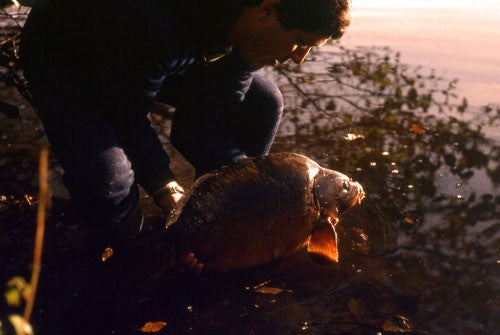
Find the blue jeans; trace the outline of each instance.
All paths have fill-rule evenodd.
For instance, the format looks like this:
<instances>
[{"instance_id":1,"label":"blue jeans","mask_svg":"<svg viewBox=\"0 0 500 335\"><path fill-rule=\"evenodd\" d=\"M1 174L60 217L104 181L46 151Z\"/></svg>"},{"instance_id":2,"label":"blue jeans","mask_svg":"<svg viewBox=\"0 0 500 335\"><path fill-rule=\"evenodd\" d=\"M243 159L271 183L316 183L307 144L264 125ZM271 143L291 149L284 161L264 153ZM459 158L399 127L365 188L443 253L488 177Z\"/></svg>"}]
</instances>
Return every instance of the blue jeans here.
<instances>
[{"instance_id":1,"label":"blue jeans","mask_svg":"<svg viewBox=\"0 0 500 335\"><path fill-rule=\"evenodd\" d=\"M196 85L201 85L196 76L194 81L188 77L188 88L178 81L169 82L159 95L159 99L172 104L176 107L170 136L170 140L173 145L195 168L200 175L218 168L222 165L228 164L241 157L249 156L256 157L268 154L277 130L283 108L283 103L281 93L274 83L264 77L259 72L253 72L251 83L238 110L210 107L203 105L205 93L202 89L196 90ZM172 82L176 85L178 89L172 88ZM165 90L166 96L162 95Z\"/></svg>"},{"instance_id":2,"label":"blue jeans","mask_svg":"<svg viewBox=\"0 0 500 335\"><path fill-rule=\"evenodd\" d=\"M147 117L141 114L127 117L126 121L113 119L102 115L96 107L77 103L65 87L50 87L42 80L39 84L36 76L32 76L31 87L40 117L53 150L65 173L63 179L75 206L89 225L117 225L137 206L139 200L137 184L142 184L137 157L128 153L138 151L137 145L146 151L148 144L131 135L153 132ZM176 107L171 134L171 142L188 160L200 174L217 168L245 155L260 156L267 154L275 136L283 108L282 95L274 84L256 71L248 82L249 85L238 109L229 111L204 109L203 104L193 104L193 95L204 95L203 87L195 87L198 82L181 77L177 80L168 80L158 96L160 100L170 103ZM202 97L196 101L203 102Z\"/></svg>"}]
</instances>

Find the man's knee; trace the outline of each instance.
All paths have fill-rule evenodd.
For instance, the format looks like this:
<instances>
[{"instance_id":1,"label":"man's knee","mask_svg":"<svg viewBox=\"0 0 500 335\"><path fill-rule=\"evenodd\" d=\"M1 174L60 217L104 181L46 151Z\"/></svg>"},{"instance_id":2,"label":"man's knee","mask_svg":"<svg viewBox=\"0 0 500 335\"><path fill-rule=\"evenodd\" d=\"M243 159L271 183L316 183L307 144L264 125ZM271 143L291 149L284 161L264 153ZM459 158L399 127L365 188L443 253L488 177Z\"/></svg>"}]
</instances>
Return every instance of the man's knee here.
<instances>
[{"instance_id":1,"label":"man's knee","mask_svg":"<svg viewBox=\"0 0 500 335\"><path fill-rule=\"evenodd\" d=\"M94 160L83 163L78 167L73 167L68 171L65 172L65 183L77 208L85 215L94 216L110 220L119 220L129 212L136 205L137 197L135 188L134 175L131 164L122 148L112 147L101 152L92 159Z\"/></svg>"}]
</instances>

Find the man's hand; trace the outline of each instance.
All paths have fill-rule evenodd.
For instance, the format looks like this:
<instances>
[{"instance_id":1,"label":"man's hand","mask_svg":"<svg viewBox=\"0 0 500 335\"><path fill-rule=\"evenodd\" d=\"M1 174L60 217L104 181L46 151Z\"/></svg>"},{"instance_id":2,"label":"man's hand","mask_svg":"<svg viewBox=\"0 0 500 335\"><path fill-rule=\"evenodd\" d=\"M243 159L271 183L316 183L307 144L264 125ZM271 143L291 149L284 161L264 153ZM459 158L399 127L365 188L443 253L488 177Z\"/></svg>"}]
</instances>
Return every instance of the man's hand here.
<instances>
[{"instance_id":1,"label":"man's hand","mask_svg":"<svg viewBox=\"0 0 500 335\"><path fill-rule=\"evenodd\" d=\"M162 188L153 194L155 202L160 208L166 219L171 214L177 203L181 200L184 195L184 189L175 181L171 181ZM204 264L198 261L194 253L187 253L179 259L172 259L171 262L177 266L179 274L189 273L197 275L204 269Z\"/></svg>"},{"instance_id":2,"label":"man's hand","mask_svg":"<svg viewBox=\"0 0 500 335\"><path fill-rule=\"evenodd\" d=\"M176 205L181 199L184 195L184 189L175 181L171 181L159 190L154 193L153 196L154 200L157 205L162 211L165 217L169 216Z\"/></svg>"}]
</instances>

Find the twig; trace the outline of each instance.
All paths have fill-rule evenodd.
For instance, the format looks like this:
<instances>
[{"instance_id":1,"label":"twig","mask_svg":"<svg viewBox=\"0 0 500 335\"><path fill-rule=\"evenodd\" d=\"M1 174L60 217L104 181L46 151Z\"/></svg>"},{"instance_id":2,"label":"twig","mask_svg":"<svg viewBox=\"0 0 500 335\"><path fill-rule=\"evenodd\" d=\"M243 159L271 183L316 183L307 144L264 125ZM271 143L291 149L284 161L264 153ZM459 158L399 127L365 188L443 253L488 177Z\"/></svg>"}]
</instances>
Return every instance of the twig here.
<instances>
[{"instance_id":1,"label":"twig","mask_svg":"<svg viewBox=\"0 0 500 335\"><path fill-rule=\"evenodd\" d=\"M293 79L285 70L278 68L277 67L277 72L284 76L293 88L295 88L298 93L306 100L312 104L315 109L319 111L323 110L316 102L315 100L311 99L308 95Z\"/></svg>"},{"instance_id":2,"label":"twig","mask_svg":"<svg viewBox=\"0 0 500 335\"><path fill-rule=\"evenodd\" d=\"M41 267L41 263L45 226L46 209L48 197L48 147L43 147L40 152L39 171L39 198L37 214L37 225L35 241L34 256L33 267L30 285L31 285L31 291L28 297L24 313L24 318L28 323L32 313L32 312L37 289Z\"/></svg>"}]
</instances>

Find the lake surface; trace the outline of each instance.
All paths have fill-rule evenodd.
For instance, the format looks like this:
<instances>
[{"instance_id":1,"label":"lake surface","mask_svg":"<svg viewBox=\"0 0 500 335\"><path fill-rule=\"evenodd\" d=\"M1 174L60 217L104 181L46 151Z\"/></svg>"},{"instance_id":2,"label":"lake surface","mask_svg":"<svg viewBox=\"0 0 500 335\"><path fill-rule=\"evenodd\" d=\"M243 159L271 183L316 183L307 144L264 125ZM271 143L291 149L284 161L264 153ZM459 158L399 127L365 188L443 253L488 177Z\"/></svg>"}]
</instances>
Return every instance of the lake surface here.
<instances>
[{"instance_id":1,"label":"lake surface","mask_svg":"<svg viewBox=\"0 0 500 335\"><path fill-rule=\"evenodd\" d=\"M465 107L457 86L432 74L428 68L404 64L404 52L400 59L396 51L377 47L351 47L345 50L342 45L312 55L311 63L299 67L287 66L277 70L276 80L280 82L289 106L273 151L299 151L315 159L323 165L344 172L360 182L367 191L367 201L343 222L345 247L340 267L349 280L362 277L357 284L346 284L349 292L339 293L335 283L324 295L314 298L317 304L339 304L329 312L314 314L309 324L315 324L313 334L367 334L378 330L438 334L496 334L499 328L493 315L499 314L500 269L498 257L500 238L500 195L499 191L500 149L498 139L498 110L488 121L488 109ZM394 329L388 326L393 317L400 318ZM349 311L351 317L341 316L342 306ZM388 319L374 321L383 315ZM375 322L381 327L370 328Z\"/></svg>"},{"instance_id":2,"label":"lake surface","mask_svg":"<svg viewBox=\"0 0 500 335\"><path fill-rule=\"evenodd\" d=\"M459 94L466 96L474 106L500 102L500 4L494 0L464 1L452 1L390 0L380 1L354 0L352 13L353 23L342 40L342 44L350 47L380 45L388 46L402 53L402 61L413 64L436 69L437 73L450 79L459 78Z\"/></svg>"},{"instance_id":3,"label":"lake surface","mask_svg":"<svg viewBox=\"0 0 500 335\"><path fill-rule=\"evenodd\" d=\"M464 1L354 1L353 25L340 42L312 55L312 62L299 67L290 66L278 70L280 75L275 77L284 92L289 106L275 150L298 150L328 166L353 176L366 187L369 200L344 227L348 230L362 229L350 237L349 258L363 249L364 235L369 242L368 256L363 261L348 259L340 267L345 270L350 266L365 274L364 283L354 289L344 303L354 319L370 325L369 315L384 315L385 303L402 310L400 316L408 317L408 328L404 330L403 321L392 331L437 334L497 334L499 327L493 319L500 305L500 205L499 178L500 138L498 113L490 120L485 106L498 104L500 83L500 5L492 1L479 1L469 4ZM371 332L359 325L353 329L341 324L338 317L325 314L313 321L316 327L314 334L367 334ZM318 302L333 303L328 291ZM426 96L433 101L428 106Z\"/></svg>"}]
</instances>

